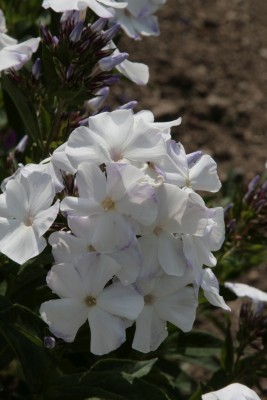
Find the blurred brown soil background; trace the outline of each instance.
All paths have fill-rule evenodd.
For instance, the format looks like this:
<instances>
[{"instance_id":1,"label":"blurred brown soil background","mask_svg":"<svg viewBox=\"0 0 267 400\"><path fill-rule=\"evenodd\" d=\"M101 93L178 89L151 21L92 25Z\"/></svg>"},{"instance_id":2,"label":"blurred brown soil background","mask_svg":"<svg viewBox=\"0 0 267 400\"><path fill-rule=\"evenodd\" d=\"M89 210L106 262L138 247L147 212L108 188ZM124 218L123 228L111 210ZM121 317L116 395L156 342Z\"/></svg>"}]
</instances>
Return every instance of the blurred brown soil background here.
<instances>
[{"instance_id":1,"label":"blurred brown soil background","mask_svg":"<svg viewBox=\"0 0 267 400\"><path fill-rule=\"evenodd\" d=\"M234 169L238 174L242 174L248 179L264 170L267 157L267 3L263 0L168 0L157 14L161 32L160 37L144 37L140 43L125 37L120 43L120 50L129 52L130 60L146 63L150 69L150 80L147 86L126 85L116 93L118 103L135 99L140 103L138 109L148 109L153 112L157 121L168 121L182 115L182 126L171 129L177 140L181 141L188 153L200 149L212 155L218 164L219 176L225 180L229 169Z\"/></svg>"}]
</instances>

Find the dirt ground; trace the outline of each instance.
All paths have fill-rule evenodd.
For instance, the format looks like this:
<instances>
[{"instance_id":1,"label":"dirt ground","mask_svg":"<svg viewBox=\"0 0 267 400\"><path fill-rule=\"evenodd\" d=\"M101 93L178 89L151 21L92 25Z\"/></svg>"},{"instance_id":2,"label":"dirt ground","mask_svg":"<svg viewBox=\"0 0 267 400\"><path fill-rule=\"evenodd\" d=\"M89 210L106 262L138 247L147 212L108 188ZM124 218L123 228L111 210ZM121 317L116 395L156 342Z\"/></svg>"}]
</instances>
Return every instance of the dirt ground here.
<instances>
[{"instance_id":1,"label":"dirt ground","mask_svg":"<svg viewBox=\"0 0 267 400\"><path fill-rule=\"evenodd\" d=\"M263 0L169 0L157 14L161 31L160 37L146 37L140 43L127 38L120 43L120 50L129 52L131 60L143 62L150 66L150 81L146 87L126 84L123 94L123 101L138 100L140 109L150 109L158 121L170 120L182 115L183 121L181 126L172 130L176 139L181 141L188 152L200 149L212 155L218 163L218 171L222 180L226 178L227 171L232 168L239 174L244 174L248 179L264 170L267 157L267 19L267 2ZM118 101L122 101L121 92L117 93Z\"/></svg>"}]
</instances>

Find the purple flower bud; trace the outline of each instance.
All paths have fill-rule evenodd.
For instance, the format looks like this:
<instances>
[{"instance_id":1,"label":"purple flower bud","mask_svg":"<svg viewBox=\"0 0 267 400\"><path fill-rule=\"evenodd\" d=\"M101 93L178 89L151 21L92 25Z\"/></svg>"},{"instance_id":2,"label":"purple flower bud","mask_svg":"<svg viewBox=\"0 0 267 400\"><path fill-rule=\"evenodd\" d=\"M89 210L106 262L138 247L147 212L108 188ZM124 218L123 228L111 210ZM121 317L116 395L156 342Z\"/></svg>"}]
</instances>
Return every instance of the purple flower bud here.
<instances>
[{"instance_id":1,"label":"purple flower bud","mask_svg":"<svg viewBox=\"0 0 267 400\"><path fill-rule=\"evenodd\" d=\"M229 204L225 206L224 211L224 215L226 216L229 210L230 211L233 207L233 203L229 203Z\"/></svg>"},{"instance_id":2,"label":"purple flower bud","mask_svg":"<svg viewBox=\"0 0 267 400\"><path fill-rule=\"evenodd\" d=\"M101 32L104 28L107 22L107 19L103 18L100 18L94 22L91 26L91 29L96 32Z\"/></svg>"},{"instance_id":3,"label":"purple flower bud","mask_svg":"<svg viewBox=\"0 0 267 400\"><path fill-rule=\"evenodd\" d=\"M56 343L55 339L53 337L47 336L43 338L45 339L44 340L43 342L45 347L49 349L53 349L55 347Z\"/></svg>"},{"instance_id":4,"label":"purple flower bud","mask_svg":"<svg viewBox=\"0 0 267 400\"><path fill-rule=\"evenodd\" d=\"M34 78L37 80L39 79L41 72L41 62L40 58L37 58L32 68L32 71L31 71Z\"/></svg>"},{"instance_id":5,"label":"purple flower bud","mask_svg":"<svg viewBox=\"0 0 267 400\"><path fill-rule=\"evenodd\" d=\"M77 25L76 25L72 31L69 36L70 41L75 42L79 41L81 38L82 33L83 29L83 22L81 21L79 21Z\"/></svg>"},{"instance_id":6,"label":"purple flower bud","mask_svg":"<svg viewBox=\"0 0 267 400\"><path fill-rule=\"evenodd\" d=\"M190 168L200 159L203 154L203 152L201 151L196 151L194 152L186 155L187 159L187 160L189 168Z\"/></svg>"},{"instance_id":7,"label":"purple flower bud","mask_svg":"<svg viewBox=\"0 0 267 400\"><path fill-rule=\"evenodd\" d=\"M265 181L262 186L262 190L265 191L267 191L267 181Z\"/></svg>"},{"instance_id":8,"label":"purple flower bud","mask_svg":"<svg viewBox=\"0 0 267 400\"><path fill-rule=\"evenodd\" d=\"M107 42L111 40L117 35L121 28L120 24L114 24L113 26L106 31L104 32L103 37Z\"/></svg>"},{"instance_id":9,"label":"purple flower bud","mask_svg":"<svg viewBox=\"0 0 267 400\"><path fill-rule=\"evenodd\" d=\"M45 26L41 24L40 26L40 30L45 43L48 45L51 45L53 42L52 36L50 32L47 30Z\"/></svg>"},{"instance_id":10,"label":"purple flower bud","mask_svg":"<svg viewBox=\"0 0 267 400\"><path fill-rule=\"evenodd\" d=\"M120 64L126 59L128 58L129 54L127 53L120 53L118 54L113 56L113 55L100 59L98 63L101 70L105 71L109 71L115 67L116 66Z\"/></svg>"},{"instance_id":11,"label":"purple flower bud","mask_svg":"<svg viewBox=\"0 0 267 400\"><path fill-rule=\"evenodd\" d=\"M71 78L72 78L74 70L74 68L72 64L70 64L67 69L66 72L65 77L68 82Z\"/></svg>"},{"instance_id":12,"label":"purple flower bud","mask_svg":"<svg viewBox=\"0 0 267 400\"><path fill-rule=\"evenodd\" d=\"M260 175L256 175L249 183L248 186L248 190L249 192L253 191L256 187L260 179Z\"/></svg>"},{"instance_id":13,"label":"purple flower bud","mask_svg":"<svg viewBox=\"0 0 267 400\"><path fill-rule=\"evenodd\" d=\"M135 108L137 106L138 102L136 101L131 101L117 108L120 109L124 109L131 110Z\"/></svg>"},{"instance_id":14,"label":"purple flower bud","mask_svg":"<svg viewBox=\"0 0 267 400\"><path fill-rule=\"evenodd\" d=\"M230 232L233 232L235 230L236 226L236 219L232 219L228 224L227 226Z\"/></svg>"},{"instance_id":15,"label":"purple flower bud","mask_svg":"<svg viewBox=\"0 0 267 400\"><path fill-rule=\"evenodd\" d=\"M15 151L20 153L24 153L25 150L27 146L29 137L27 136L29 135L24 135L22 139L19 142L15 148Z\"/></svg>"},{"instance_id":16,"label":"purple flower bud","mask_svg":"<svg viewBox=\"0 0 267 400\"><path fill-rule=\"evenodd\" d=\"M56 47L58 45L59 41L59 40L57 36L53 36L52 39L54 47Z\"/></svg>"},{"instance_id":17,"label":"purple flower bud","mask_svg":"<svg viewBox=\"0 0 267 400\"><path fill-rule=\"evenodd\" d=\"M113 75L103 81L104 84L110 86L116 84L118 81L119 83L120 77L119 75Z\"/></svg>"}]
</instances>

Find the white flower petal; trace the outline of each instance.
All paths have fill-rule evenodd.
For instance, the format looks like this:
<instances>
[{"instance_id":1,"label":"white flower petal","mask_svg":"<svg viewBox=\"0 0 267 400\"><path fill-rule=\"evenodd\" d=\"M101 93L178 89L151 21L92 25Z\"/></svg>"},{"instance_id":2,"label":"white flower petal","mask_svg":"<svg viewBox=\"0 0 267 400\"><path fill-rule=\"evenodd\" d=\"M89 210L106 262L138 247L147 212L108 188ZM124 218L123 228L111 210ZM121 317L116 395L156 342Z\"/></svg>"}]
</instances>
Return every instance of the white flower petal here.
<instances>
[{"instance_id":1,"label":"white flower petal","mask_svg":"<svg viewBox=\"0 0 267 400\"><path fill-rule=\"evenodd\" d=\"M122 319L115 316L111 315L105 311L96 306L91 308L89 312L88 319L91 331L91 345L90 349L93 354L100 355L106 354L118 348L126 339L125 331L125 327Z\"/></svg>"},{"instance_id":2,"label":"white flower petal","mask_svg":"<svg viewBox=\"0 0 267 400\"><path fill-rule=\"evenodd\" d=\"M242 384L237 383L233 383L219 390L207 393L203 395L202 396L202 400L256 400L260 400L259 396L257 395L255 391L252 390L246 386Z\"/></svg>"},{"instance_id":3,"label":"white flower petal","mask_svg":"<svg viewBox=\"0 0 267 400\"><path fill-rule=\"evenodd\" d=\"M132 346L133 349L146 353L156 350L166 337L167 337L168 333L165 321L161 320L154 311L153 306L145 306L143 310L136 321L136 328Z\"/></svg>"},{"instance_id":4,"label":"white flower petal","mask_svg":"<svg viewBox=\"0 0 267 400\"><path fill-rule=\"evenodd\" d=\"M131 286L124 286L119 283L115 283L104 289L104 291L97 297L97 306L111 314L124 318L132 320L136 319L140 313L143 307L144 303L143 297L139 295L135 289Z\"/></svg>"},{"instance_id":5,"label":"white flower petal","mask_svg":"<svg viewBox=\"0 0 267 400\"><path fill-rule=\"evenodd\" d=\"M235 283L225 282L224 286L229 289L233 291L238 297L248 297L254 301L255 302L267 302L267 293L260 290L254 287L245 284L239 283Z\"/></svg>"},{"instance_id":6,"label":"white flower petal","mask_svg":"<svg viewBox=\"0 0 267 400\"><path fill-rule=\"evenodd\" d=\"M203 155L189 171L189 176L190 182L194 190L205 190L211 192L217 192L221 187L221 183L218 176L217 171L217 165L215 161L208 155Z\"/></svg>"},{"instance_id":7,"label":"white flower petal","mask_svg":"<svg viewBox=\"0 0 267 400\"><path fill-rule=\"evenodd\" d=\"M187 267L187 263L185 257L183 253L183 249L182 242L178 239L175 238L170 234L166 232L159 233L158 242L158 255L160 264L162 268L166 273L170 275L181 276L183 275Z\"/></svg>"},{"instance_id":8,"label":"white flower petal","mask_svg":"<svg viewBox=\"0 0 267 400\"><path fill-rule=\"evenodd\" d=\"M191 330L195 319L197 303L193 289L189 287L186 287L179 290L179 292L173 294L165 297L157 298L154 304L155 310L161 319L165 320L170 322L182 330L182 331L187 332Z\"/></svg>"},{"instance_id":9,"label":"white flower petal","mask_svg":"<svg viewBox=\"0 0 267 400\"><path fill-rule=\"evenodd\" d=\"M61 299L51 300L42 304L40 310L41 317L48 325L51 332L57 337L62 339L67 342L73 342L77 333L78 329L85 323L88 315L88 308L81 303L71 299Z\"/></svg>"}]
</instances>

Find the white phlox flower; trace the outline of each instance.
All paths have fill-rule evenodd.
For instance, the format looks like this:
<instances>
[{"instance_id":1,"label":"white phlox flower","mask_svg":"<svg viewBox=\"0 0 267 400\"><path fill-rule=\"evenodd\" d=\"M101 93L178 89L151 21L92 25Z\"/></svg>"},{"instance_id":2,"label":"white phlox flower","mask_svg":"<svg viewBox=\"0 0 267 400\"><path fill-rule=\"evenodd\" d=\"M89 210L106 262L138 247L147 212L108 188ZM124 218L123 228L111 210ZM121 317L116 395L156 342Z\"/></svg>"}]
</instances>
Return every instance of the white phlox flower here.
<instances>
[{"instance_id":1,"label":"white phlox flower","mask_svg":"<svg viewBox=\"0 0 267 400\"><path fill-rule=\"evenodd\" d=\"M5 18L3 13L0 8L0 71L7 70L5 69L13 68L16 70L20 69L31 57L32 53L36 52L39 46L40 38L32 38L25 41L21 43L17 43L17 40L7 35L6 32L7 32Z\"/></svg>"},{"instance_id":2,"label":"white phlox flower","mask_svg":"<svg viewBox=\"0 0 267 400\"><path fill-rule=\"evenodd\" d=\"M159 160L162 156L166 154L166 146L160 132L160 129L140 118L136 120L131 110L116 110L112 112L106 112L90 117L89 118L89 128L85 127L76 128L71 134L65 147L65 152L67 157L70 161L73 168L77 169L79 164L84 161L89 161L97 163L99 165L108 161L119 162L126 162L135 164L150 161Z\"/></svg>"},{"instance_id":3,"label":"white phlox flower","mask_svg":"<svg viewBox=\"0 0 267 400\"><path fill-rule=\"evenodd\" d=\"M127 7L123 9L116 9L114 16L110 21L112 23L119 23L127 35L132 38L136 40L140 40L142 35L147 36L157 36L160 34L157 17L151 14L155 11L155 4L152 4L151 0L127 0Z\"/></svg>"},{"instance_id":4,"label":"white phlox flower","mask_svg":"<svg viewBox=\"0 0 267 400\"><path fill-rule=\"evenodd\" d=\"M87 8L89 8L97 15L104 18L109 18L113 17L115 8L121 9L127 7L127 2L117 2L113 0L43 0L42 7L46 9L51 8L57 12L64 12L68 11L75 10L81 11Z\"/></svg>"},{"instance_id":5,"label":"white phlox flower","mask_svg":"<svg viewBox=\"0 0 267 400\"><path fill-rule=\"evenodd\" d=\"M106 285L118 271L119 267L111 258L108 265L105 264L103 259L99 258L97 254L91 254L83 255L75 265L64 263L56 265L52 268L47 277L47 283L54 293L58 295L60 299L51 300L46 302L41 305L40 312L42 318L48 325L50 330L56 337L61 338L68 342L72 342L74 340L78 330L88 319L91 333L91 342L90 349L92 353L99 355L105 354L119 347L125 340L125 325L123 319L135 320L141 312L143 305L143 297L136 292L132 286L123 286L119 282L106 286Z\"/></svg>"},{"instance_id":6,"label":"white phlox flower","mask_svg":"<svg viewBox=\"0 0 267 400\"><path fill-rule=\"evenodd\" d=\"M186 207L188 197L186 192L173 185L168 184L164 184L156 189L156 193L158 201L158 214L156 220L149 226L141 229L141 234L143 235L139 240L143 249L143 253L152 253L157 255L157 259L161 267L167 274L179 276L183 275L187 266L186 260L183 251L182 241L178 239L173 235L180 231L181 220Z\"/></svg>"},{"instance_id":7,"label":"white phlox flower","mask_svg":"<svg viewBox=\"0 0 267 400\"><path fill-rule=\"evenodd\" d=\"M205 268L202 272L201 286L204 292L204 294L208 301L213 305L221 308L227 311L231 311L230 307L226 304L222 296L220 296L219 291L219 284L217 279L213 272L212 272L210 268Z\"/></svg>"},{"instance_id":8,"label":"white phlox flower","mask_svg":"<svg viewBox=\"0 0 267 400\"><path fill-rule=\"evenodd\" d=\"M136 321L136 329L133 341L132 347L137 350L146 353L156 350L168 334L166 321L170 322L185 332L191 331L196 314L197 300L192 287L186 286L192 282L192 277L189 270L181 277L171 276L164 274L155 277L148 281L142 279L142 274L135 284L138 290L144 296L144 306Z\"/></svg>"},{"instance_id":9,"label":"white phlox flower","mask_svg":"<svg viewBox=\"0 0 267 400\"><path fill-rule=\"evenodd\" d=\"M193 224L192 215L196 222L198 219L197 214L194 215L194 210L193 206L186 210L185 216L183 218L183 226L184 226L181 238L183 242L183 250L188 263L194 272L197 284L201 278L201 272L203 264L210 267L214 267L217 263L216 257L211 253L220 249L225 236L225 230L223 208L219 207L209 209L203 204L199 204L198 212L199 214L199 229L194 233L187 228ZM202 199L196 194L194 194L194 199ZM202 216L201 213L201 208L202 210Z\"/></svg>"},{"instance_id":10,"label":"white phlox flower","mask_svg":"<svg viewBox=\"0 0 267 400\"><path fill-rule=\"evenodd\" d=\"M134 234L131 241L125 245L123 240L122 244L117 249L107 252L103 252L101 248L103 246L98 247L98 240L95 240L95 233L97 233L97 217L93 216L89 217L70 217L68 219L68 224L71 229L72 233L60 231L52 233L49 238L49 243L52 247L52 252L56 263L60 263L64 262L69 263L75 263L79 259L81 255L94 252L97 253L99 258L103 258L107 266L110 258L117 262L120 268L116 275L123 284L129 284L135 282L141 266L141 252L139 244ZM111 235L117 233L112 231Z\"/></svg>"},{"instance_id":11,"label":"white phlox flower","mask_svg":"<svg viewBox=\"0 0 267 400\"><path fill-rule=\"evenodd\" d=\"M204 155L200 152L196 152L191 157L186 155L184 148L181 143L177 143L171 139L167 144L167 149L169 157L169 161L166 165L166 176L167 182L178 185L180 187L187 187L193 190L200 190L212 192L216 192L222 187L217 172L217 166L214 160L208 155Z\"/></svg>"},{"instance_id":12,"label":"white phlox flower","mask_svg":"<svg viewBox=\"0 0 267 400\"><path fill-rule=\"evenodd\" d=\"M95 165L87 162L80 164L76 177L77 185L79 193L79 197L66 197L61 204L61 210L67 212L68 215L85 216L95 215L97 219L96 228L94 234L94 246L101 251L111 251L126 246L133 241L135 234L131 220L135 221L140 224L149 225L154 221L157 215L157 201L154 190L148 183L142 183L143 173L135 167L127 164L117 163L106 163L106 175Z\"/></svg>"},{"instance_id":13,"label":"white phlox flower","mask_svg":"<svg viewBox=\"0 0 267 400\"><path fill-rule=\"evenodd\" d=\"M257 395L255 391L242 384L238 383L233 383L217 391L207 393L203 395L202 396L202 400L256 400L260 400L259 396Z\"/></svg>"},{"instance_id":14,"label":"white phlox flower","mask_svg":"<svg viewBox=\"0 0 267 400\"><path fill-rule=\"evenodd\" d=\"M224 286L232 291L239 297L247 297L251 299L254 303L258 303L262 302L266 303L267 301L267 293L249 285L241 283L236 283L226 282L225 281Z\"/></svg>"},{"instance_id":15,"label":"white phlox flower","mask_svg":"<svg viewBox=\"0 0 267 400\"><path fill-rule=\"evenodd\" d=\"M36 256L42 252L46 246L46 241L43 236L53 223L58 213L59 205L58 201L51 207L55 194L54 186L49 175L38 172L33 172L26 177L22 175L16 179L12 179L7 182L5 192L0 197L0 251L14 261L20 264L22 264L31 258Z\"/></svg>"}]
</instances>

